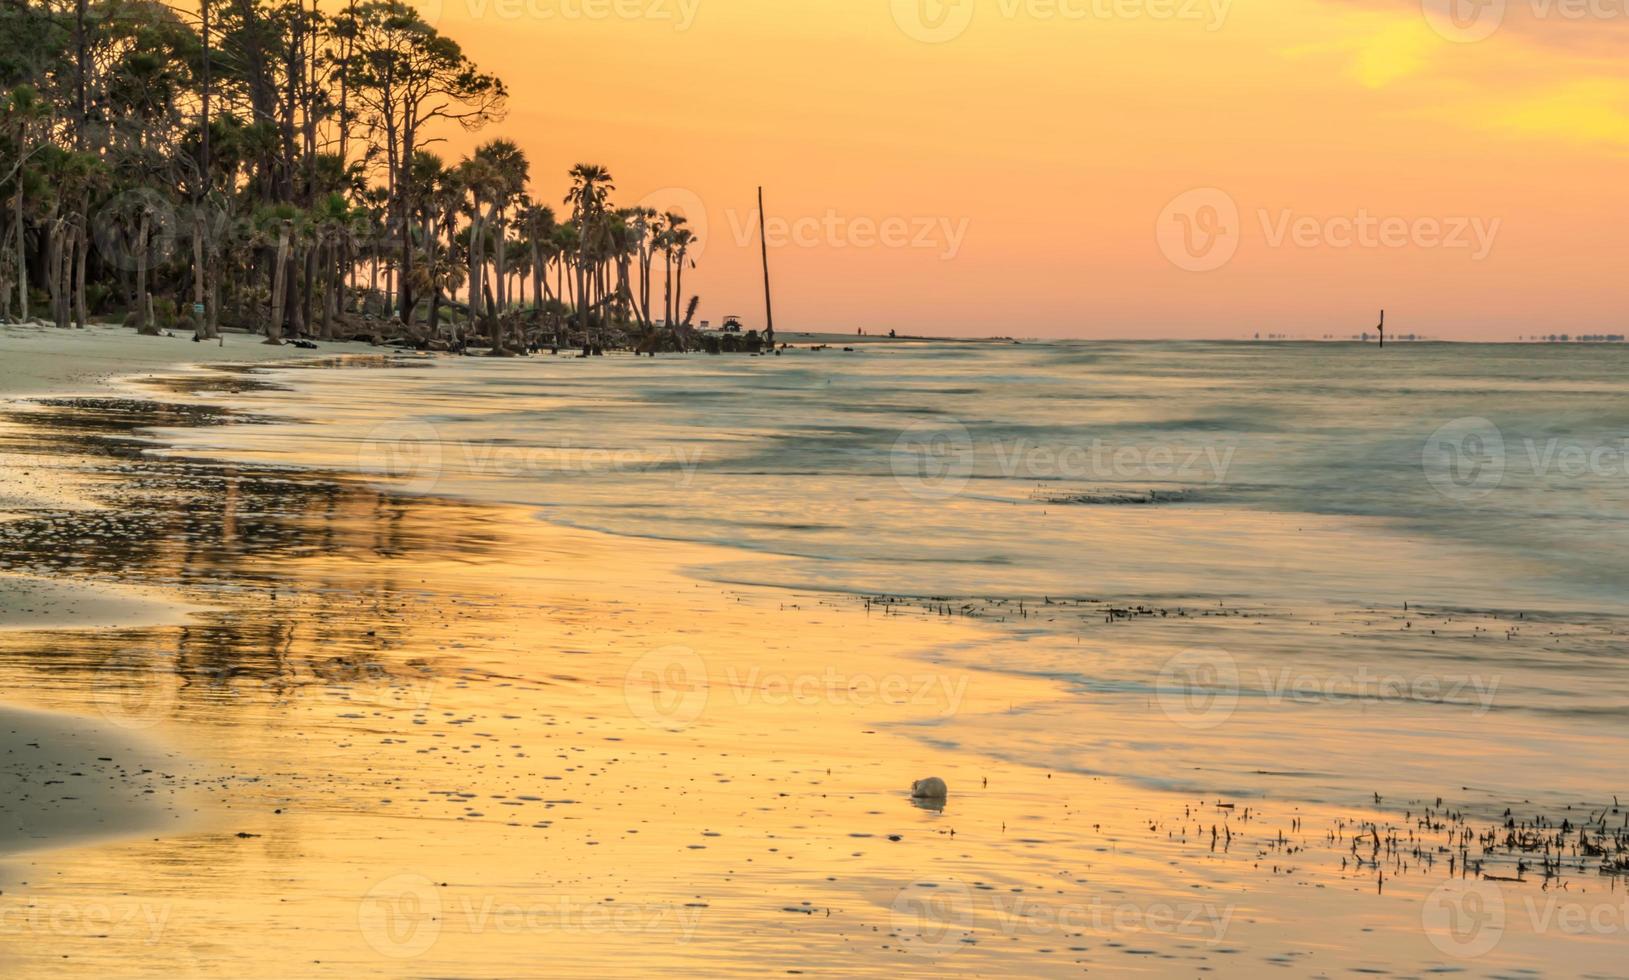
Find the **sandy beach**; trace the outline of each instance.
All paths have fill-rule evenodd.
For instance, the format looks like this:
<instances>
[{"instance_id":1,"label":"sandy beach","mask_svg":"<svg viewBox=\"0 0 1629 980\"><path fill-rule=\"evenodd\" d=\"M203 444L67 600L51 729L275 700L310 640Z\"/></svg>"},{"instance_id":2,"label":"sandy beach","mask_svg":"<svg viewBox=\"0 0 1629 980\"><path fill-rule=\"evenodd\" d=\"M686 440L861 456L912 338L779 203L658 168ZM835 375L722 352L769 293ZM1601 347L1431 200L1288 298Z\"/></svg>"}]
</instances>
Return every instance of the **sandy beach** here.
<instances>
[{"instance_id":1,"label":"sandy beach","mask_svg":"<svg viewBox=\"0 0 1629 980\"><path fill-rule=\"evenodd\" d=\"M163 451L151 431L219 426L256 375L189 367L201 345L120 334L0 334L6 397L31 396L0 422L10 520L0 527L9 580L45 584L8 588L0 641L4 795L0 866L0 967L7 976L358 976L759 975L766 970L825 975L1258 974L1271 965L1299 974L1533 969L1564 953L1568 973L1614 973L1623 937L1581 943L1549 923L1569 909L1617 909L1624 895L1569 842L1564 874L1517 872L1523 851L1491 843L1477 854L1514 883L1494 884L1445 868L1461 837L1495 831L1501 818L1428 798L1327 806L1153 789L1070 765L1053 769L995 757L965 733L1014 726L1071 695L1057 679L979 668L1010 656L1011 630L913 603L801 589L722 585L690 573L739 559L725 547L610 535L538 519L533 509L436 496L266 453L233 459ZM1498 935L1455 929L1466 897L1503 903ZM296 353L233 339L219 360L258 363ZM946 801L912 800L911 783L932 776L949 784ZM258 409L287 396L275 386L256 390Z\"/></svg>"},{"instance_id":2,"label":"sandy beach","mask_svg":"<svg viewBox=\"0 0 1629 980\"><path fill-rule=\"evenodd\" d=\"M22 850L56 847L86 838L126 836L170 826L184 808L169 798L180 788L173 781L193 763L150 741L129 726L116 693L103 690L91 701L105 717L98 719L0 706L0 727L5 733L5 769L0 775L0 855ZM16 411L19 399L106 393L110 380L135 378L154 371L172 371L183 363L254 362L297 356L302 352L259 345L254 338L236 338L233 346L193 344L180 337L138 337L130 330L102 325L70 333L39 326L0 325L0 403ZM91 583L75 576L45 577L0 573L0 631L27 633L18 642L39 644L36 656L43 662L49 658L49 639L85 630L137 630L184 625L199 607L180 600L176 594L129 584ZM0 520L26 520L31 513L94 510L101 505L75 492L76 478L33 452L0 451Z\"/></svg>"}]
</instances>

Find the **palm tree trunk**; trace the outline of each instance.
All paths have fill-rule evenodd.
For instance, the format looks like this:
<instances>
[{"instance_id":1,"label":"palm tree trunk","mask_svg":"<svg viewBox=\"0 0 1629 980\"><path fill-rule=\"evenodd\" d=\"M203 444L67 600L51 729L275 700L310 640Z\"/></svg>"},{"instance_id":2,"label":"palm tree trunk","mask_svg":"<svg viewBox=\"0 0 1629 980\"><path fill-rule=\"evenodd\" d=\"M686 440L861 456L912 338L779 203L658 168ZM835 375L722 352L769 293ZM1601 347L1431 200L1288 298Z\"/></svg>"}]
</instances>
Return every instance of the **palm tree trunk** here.
<instances>
[{"instance_id":1,"label":"palm tree trunk","mask_svg":"<svg viewBox=\"0 0 1629 980\"><path fill-rule=\"evenodd\" d=\"M306 335L306 321L304 310L309 302L310 288L309 280L302 282L302 270L307 266L300 250L295 249L292 261L287 264L287 273L289 282L287 298L289 334L297 338ZM306 249L304 254L308 258L310 250Z\"/></svg>"},{"instance_id":2,"label":"palm tree trunk","mask_svg":"<svg viewBox=\"0 0 1629 980\"><path fill-rule=\"evenodd\" d=\"M29 318L28 293L28 281L25 252L25 230L23 216L23 176L20 169L16 177L17 185L13 200L14 210L15 255L18 294L19 300L20 320L26 322Z\"/></svg>"},{"instance_id":3,"label":"palm tree trunk","mask_svg":"<svg viewBox=\"0 0 1629 980\"><path fill-rule=\"evenodd\" d=\"M271 318L267 326L267 344L277 345L281 344L286 284L286 267L289 248L290 225L285 221L280 226L274 267Z\"/></svg>"},{"instance_id":4,"label":"palm tree trunk","mask_svg":"<svg viewBox=\"0 0 1629 980\"><path fill-rule=\"evenodd\" d=\"M63 255L62 238L62 220L51 215L44 224L46 238L45 277L52 322L59 328L66 326L64 297L62 291L62 259Z\"/></svg>"},{"instance_id":5,"label":"palm tree trunk","mask_svg":"<svg viewBox=\"0 0 1629 980\"><path fill-rule=\"evenodd\" d=\"M319 280L318 273L319 248L316 243L306 249L302 278L303 282L302 301L299 308L301 312L300 322L301 328L299 332L303 335L306 331L305 327L315 321L314 310L316 287Z\"/></svg>"},{"instance_id":6,"label":"palm tree trunk","mask_svg":"<svg viewBox=\"0 0 1629 980\"><path fill-rule=\"evenodd\" d=\"M484 234L479 200L477 200L471 219L470 229L468 286L469 294L469 330L472 335L479 336L479 318L481 303L481 270L482 266L481 245Z\"/></svg>"},{"instance_id":7,"label":"palm tree trunk","mask_svg":"<svg viewBox=\"0 0 1629 980\"><path fill-rule=\"evenodd\" d=\"M136 298L139 332L143 334L156 334L157 331L151 320L147 289L148 258L149 256L148 239L150 215L144 206L138 225L138 233L135 245L137 252Z\"/></svg>"},{"instance_id":8,"label":"palm tree trunk","mask_svg":"<svg viewBox=\"0 0 1629 980\"><path fill-rule=\"evenodd\" d=\"M541 248L534 238L532 245L532 262L531 271L533 282L534 305L533 318L534 324L540 324L543 313L543 299L545 275L545 270L543 266Z\"/></svg>"},{"instance_id":9,"label":"palm tree trunk","mask_svg":"<svg viewBox=\"0 0 1629 980\"><path fill-rule=\"evenodd\" d=\"M664 320L670 328L674 322L673 283L673 258L670 251L665 256L664 308Z\"/></svg>"},{"instance_id":10,"label":"palm tree trunk","mask_svg":"<svg viewBox=\"0 0 1629 980\"><path fill-rule=\"evenodd\" d=\"M678 268L675 286L675 314L682 306L684 301L682 284L685 260L685 254L682 249L678 255L677 264ZM681 324L676 321L673 325L673 334L679 351L684 352L686 348Z\"/></svg>"},{"instance_id":11,"label":"palm tree trunk","mask_svg":"<svg viewBox=\"0 0 1629 980\"><path fill-rule=\"evenodd\" d=\"M74 276L75 308L75 324L78 329L85 329L88 319L88 303L86 295L86 282L89 245L87 228L82 222L77 230L75 249L76 258Z\"/></svg>"},{"instance_id":12,"label":"palm tree trunk","mask_svg":"<svg viewBox=\"0 0 1629 980\"><path fill-rule=\"evenodd\" d=\"M506 223L503 213L497 210L495 205L494 210L495 251L495 284L497 310L501 314L507 307Z\"/></svg>"},{"instance_id":13,"label":"palm tree trunk","mask_svg":"<svg viewBox=\"0 0 1629 980\"><path fill-rule=\"evenodd\" d=\"M324 341L334 340L333 323L338 301L339 280L337 251L333 232L327 237L325 270L327 279L323 302L321 336Z\"/></svg>"},{"instance_id":14,"label":"palm tree trunk","mask_svg":"<svg viewBox=\"0 0 1629 980\"><path fill-rule=\"evenodd\" d=\"M350 299L349 293L354 291L355 265L352 259L352 245L348 229L342 236L339 261L341 273L335 285L336 298L335 305L336 312L347 310L347 303Z\"/></svg>"},{"instance_id":15,"label":"palm tree trunk","mask_svg":"<svg viewBox=\"0 0 1629 980\"><path fill-rule=\"evenodd\" d=\"M587 227L585 222L580 222L577 264L577 290L580 322L585 344L589 343L589 316L586 298L588 286L588 272L586 259L587 239Z\"/></svg>"},{"instance_id":16,"label":"palm tree trunk","mask_svg":"<svg viewBox=\"0 0 1629 980\"><path fill-rule=\"evenodd\" d=\"M209 336L205 301L206 293L206 267L204 237L204 224L201 212L195 213L193 224L193 262L194 266L193 299L193 317L199 321L195 329L195 337L204 337Z\"/></svg>"}]
</instances>

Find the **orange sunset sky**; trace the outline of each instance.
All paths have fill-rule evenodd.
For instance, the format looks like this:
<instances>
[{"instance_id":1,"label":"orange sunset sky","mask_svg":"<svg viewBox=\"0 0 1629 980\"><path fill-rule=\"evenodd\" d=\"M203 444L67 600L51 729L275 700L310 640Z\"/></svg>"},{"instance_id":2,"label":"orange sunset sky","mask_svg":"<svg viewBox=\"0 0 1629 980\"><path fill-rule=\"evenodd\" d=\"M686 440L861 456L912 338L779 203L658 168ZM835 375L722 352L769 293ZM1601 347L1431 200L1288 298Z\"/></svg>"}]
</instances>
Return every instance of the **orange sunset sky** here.
<instances>
[{"instance_id":1,"label":"orange sunset sky","mask_svg":"<svg viewBox=\"0 0 1629 980\"><path fill-rule=\"evenodd\" d=\"M532 162L534 195L557 204L571 163L601 162L615 174L619 205L642 200L687 211L706 245L685 284L702 294L702 318L737 312L762 325L753 191L766 185L779 328L1087 337L1243 337L1259 331L1315 337L1371 329L1382 305L1394 330L1465 339L1622 331L1626 150L1629 145L1629 0L1435 0L1368 3L1336 0L413 0L423 12L512 90L507 120L472 136L454 132L439 151L452 156L498 134L519 142Z\"/></svg>"}]
</instances>

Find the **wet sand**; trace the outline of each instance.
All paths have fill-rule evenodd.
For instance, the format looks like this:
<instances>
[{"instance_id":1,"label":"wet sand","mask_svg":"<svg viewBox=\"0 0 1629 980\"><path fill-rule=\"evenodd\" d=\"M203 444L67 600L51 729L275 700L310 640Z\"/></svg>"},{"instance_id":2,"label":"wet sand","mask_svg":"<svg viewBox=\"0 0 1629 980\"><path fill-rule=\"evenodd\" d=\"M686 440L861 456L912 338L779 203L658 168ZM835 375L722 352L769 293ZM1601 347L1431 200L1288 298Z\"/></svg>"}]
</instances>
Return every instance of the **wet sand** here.
<instances>
[{"instance_id":1,"label":"wet sand","mask_svg":"<svg viewBox=\"0 0 1629 980\"><path fill-rule=\"evenodd\" d=\"M189 768L189 761L106 719L100 725L87 718L0 707L0 799L0 856L91 839L109 839L149 832L171 832L184 822L189 809L187 779L177 780L177 772Z\"/></svg>"},{"instance_id":2,"label":"wet sand","mask_svg":"<svg viewBox=\"0 0 1629 980\"><path fill-rule=\"evenodd\" d=\"M403 496L350 477L150 455L142 428L225 420L173 406L208 397L195 375L146 398L42 405L0 428L0 452L51 472L63 495L0 525L0 550L11 573L100 585L142 585L198 608L181 623L0 633L0 698L103 721L189 759L181 827L21 856L0 863L0 969L7 975L513 976L796 973L875 975L1148 973L1153 975L1372 972L1619 972L1625 933L1566 933L1556 909L1616 909L1624 894L1572 838L1564 875L1522 871L1493 845L1503 883L1447 870L1464 827L1480 835L1500 814L1461 818L1436 800L1385 800L1359 810L1176 793L1000 762L959 741L959 718L1026 715L1063 697L1057 682L977 670L1000 657L1004 634L980 623L853 597L698 583L682 570L729 557L708 547L615 538L543 524L526 510ZM943 809L909 798L911 782L934 775L950 786ZM1455 928L1462 913L1502 902L1498 927ZM128 764L97 776L134 791Z\"/></svg>"}]
</instances>

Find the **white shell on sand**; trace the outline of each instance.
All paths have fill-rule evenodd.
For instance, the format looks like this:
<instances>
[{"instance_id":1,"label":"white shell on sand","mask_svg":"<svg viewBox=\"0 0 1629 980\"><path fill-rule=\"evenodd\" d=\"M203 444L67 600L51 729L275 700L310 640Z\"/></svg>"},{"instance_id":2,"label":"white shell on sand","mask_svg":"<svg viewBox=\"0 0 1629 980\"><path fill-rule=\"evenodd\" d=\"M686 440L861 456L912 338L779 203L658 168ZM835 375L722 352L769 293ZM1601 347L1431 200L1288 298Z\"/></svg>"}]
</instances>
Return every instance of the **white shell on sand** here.
<instances>
[{"instance_id":1,"label":"white shell on sand","mask_svg":"<svg viewBox=\"0 0 1629 980\"><path fill-rule=\"evenodd\" d=\"M947 798L947 787L944 781L936 776L925 779L914 781L912 788L912 797L916 799L926 799L943 800Z\"/></svg>"}]
</instances>

